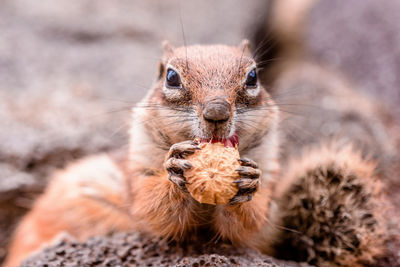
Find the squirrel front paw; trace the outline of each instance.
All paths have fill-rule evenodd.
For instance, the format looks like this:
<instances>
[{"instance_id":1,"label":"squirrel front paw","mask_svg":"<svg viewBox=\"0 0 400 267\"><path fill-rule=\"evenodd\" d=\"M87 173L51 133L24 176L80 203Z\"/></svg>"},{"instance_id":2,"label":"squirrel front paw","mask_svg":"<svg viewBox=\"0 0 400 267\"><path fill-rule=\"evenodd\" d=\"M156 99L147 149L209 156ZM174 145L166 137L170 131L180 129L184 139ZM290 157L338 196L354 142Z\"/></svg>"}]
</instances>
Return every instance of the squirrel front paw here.
<instances>
[{"instance_id":1,"label":"squirrel front paw","mask_svg":"<svg viewBox=\"0 0 400 267\"><path fill-rule=\"evenodd\" d=\"M231 199L229 203L233 205L249 201L252 199L253 193L257 191L260 183L261 172L258 168L257 163L252 160L246 158L238 159L242 167L236 170L240 174L240 179L234 181L237 185L239 189L237 194Z\"/></svg>"},{"instance_id":2,"label":"squirrel front paw","mask_svg":"<svg viewBox=\"0 0 400 267\"><path fill-rule=\"evenodd\" d=\"M189 169L193 167L189 161L185 159L186 156L192 154L197 150L201 149L199 146L199 142L195 141L185 141L183 142L177 143L171 146L170 150L169 150L165 164L165 167L168 173L168 179L182 190L185 192L187 192L186 186L187 182L183 174L185 170Z\"/></svg>"}]
</instances>

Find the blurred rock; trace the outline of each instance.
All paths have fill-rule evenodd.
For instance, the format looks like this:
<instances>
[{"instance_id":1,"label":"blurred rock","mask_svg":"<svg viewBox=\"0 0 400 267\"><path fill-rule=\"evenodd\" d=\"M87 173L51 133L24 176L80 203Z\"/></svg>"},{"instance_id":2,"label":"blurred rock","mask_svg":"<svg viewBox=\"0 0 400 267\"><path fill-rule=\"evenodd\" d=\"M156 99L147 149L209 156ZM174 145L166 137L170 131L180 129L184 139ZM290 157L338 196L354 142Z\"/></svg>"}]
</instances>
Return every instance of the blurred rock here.
<instances>
[{"instance_id":1,"label":"blurred rock","mask_svg":"<svg viewBox=\"0 0 400 267\"><path fill-rule=\"evenodd\" d=\"M379 98L391 106L391 111L400 120L400 86L400 19L399 15L400 9L400 2L395 0L384 0L380 1L368 0L348 0L344 6L341 0L319 0L311 10L307 23L304 40L306 50L311 57L324 64L342 72L354 83L356 88L365 92L374 98Z\"/></svg>"}]
</instances>

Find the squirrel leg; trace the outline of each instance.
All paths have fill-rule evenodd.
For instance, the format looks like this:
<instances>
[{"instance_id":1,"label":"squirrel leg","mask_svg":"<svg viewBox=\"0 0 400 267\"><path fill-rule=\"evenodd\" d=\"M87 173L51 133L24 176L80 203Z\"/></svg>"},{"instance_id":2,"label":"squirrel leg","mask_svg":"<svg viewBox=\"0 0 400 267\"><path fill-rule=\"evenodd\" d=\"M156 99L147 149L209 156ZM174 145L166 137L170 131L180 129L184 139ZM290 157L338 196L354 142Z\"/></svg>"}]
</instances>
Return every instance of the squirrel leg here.
<instances>
[{"instance_id":1,"label":"squirrel leg","mask_svg":"<svg viewBox=\"0 0 400 267\"><path fill-rule=\"evenodd\" d=\"M192 167L191 163L185 159L187 155L191 154L199 149L197 141L186 141L172 145L166 156L164 166L165 170L152 172L141 169L137 170L132 170L128 176L135 178L133 179L128 178L131 188L129 191L132 192L132 214L142 223L138 229L154 235L181 241L191 238L196 238L194 232L201 226L209 224L209 211L213 207L203 206L191 197L186 188L186 180L183 174L184 170Z\"/></svg>"},{"instance_id":2,"label":"squirrel leg","mask_svg":"<svg viewBox=\"0 0 400 267\"><path fill-rule=\"evenodd\" d=\"M267 218L268 204L270 200L270 188L260 188L253 196L251 201L245 202L238 204L217 205L214 216L214 228L219 237L224 240L228 240L237 246L248 246L252 236L259 231L266 222Z\"/></svg>"},{"instance_id":3,"label":"squirrel leg","mask_svg":"<svg viewBox=\"0 0 400 267\"><path fill-rule=\"evenodd\" d=\"M241 168L237 170L241 178L236 181L235 182L239 188L238 194L232 198L228 205L217 205L215 212L215 222L214 227L218 235L223 239L229 240L236 245L250 245L251 236L255 233L259 231L266 221L266 219L270 198L270 187L264 184L260 189L260 180L261 172L255 162L249 159L238 159L242 166Z\"/></svg>"},{"instance_id":4,"label":"squirrel leg","mask_svg":"<svg viewBox=\"0 0 400 267\"><path fill-rule=\"evenodd\" d=\"M201 207L194 199L190 197L189 193L173 182L168 179L169 176L166 171L157 175L145 176L139 176L134 179L131 192L134 192L132 196L132 213L142 224L138 226L140 230L150 234L181 241L193 235L188 234L195 232L198 226L206 223L207 219ZM142 171L137 173L143 173Z\"/></svg>"},{"instance_id":5,"label":"squirrel leg","mask_svg":"<svg viewBox=\"0 0 400 267\"><path fill-rule=\"evenodd\" d=\"M65 170L55 175L42 196L37 200L32 209L23 219L17 228L10 246L9 253L4 266L19 266L24 259L31 254L54 242L57 238L64 235L82 241L93 235L102 234L116 230L128 230L133 228L133 221L124 207L122 173L108 156L104 155L87 158L72 165Z\"/></svg>"},{"instance_id":6,"label":"squirrel leg","mask_svg":"<svg viewBox=\"0 0 400 267\"><path fill-rule=\"evenodd\" d=\"M381 186L375 175L375 163L362 159L361 154L354 151L351 146L339 148L330 145L304 153L302 159L296 160L289 164L289 169L278 186L276 199L277 207L276 211L273 215L273 222L279 229L274 247L276 256L292 260L305 261L318 266L358 266L367 263L372 264L375 258L383 252L385 239L385 226L383 212L385 208L385 202L380 191Z\"/></svg>"}]
</instances>

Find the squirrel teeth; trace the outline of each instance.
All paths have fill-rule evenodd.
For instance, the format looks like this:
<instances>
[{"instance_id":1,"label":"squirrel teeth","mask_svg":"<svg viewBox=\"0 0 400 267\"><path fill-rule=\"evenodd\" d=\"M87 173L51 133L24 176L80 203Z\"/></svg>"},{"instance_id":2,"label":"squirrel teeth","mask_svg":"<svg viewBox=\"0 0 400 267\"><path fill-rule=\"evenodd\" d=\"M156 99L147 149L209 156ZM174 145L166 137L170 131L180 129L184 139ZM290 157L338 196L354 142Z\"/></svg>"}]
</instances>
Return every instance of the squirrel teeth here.
<instances>
[{"instance_id":1,"label":"squirrel teeth","mask_svg":"<svg viewBox=\"0 0 400 267\"><path fill-rule=\"evenodd\" d=\"M200 139L200 143L220 143L224 144L225 147L237 147L239 144L239 140L237 134L233 134L230 138L222 138L214 137L210 139L211 138L202 138Z\"/></svg>"}]
</instances>

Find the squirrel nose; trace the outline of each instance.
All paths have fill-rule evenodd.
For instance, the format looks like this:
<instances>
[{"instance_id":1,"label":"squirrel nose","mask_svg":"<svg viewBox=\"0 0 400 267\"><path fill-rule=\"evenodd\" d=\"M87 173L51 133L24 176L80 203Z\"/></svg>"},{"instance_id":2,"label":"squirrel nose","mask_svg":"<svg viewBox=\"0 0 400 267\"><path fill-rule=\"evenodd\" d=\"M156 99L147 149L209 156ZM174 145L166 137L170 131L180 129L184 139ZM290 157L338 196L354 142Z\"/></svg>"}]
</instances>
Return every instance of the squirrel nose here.
<instances>
[{"instance_id":1,"label":"squirrel nose","mask_svg":"<svg viewBox=\"0 0 400 267\"><path fill-rule=\"evenodd\" d=\"M206 121L213 123L222 123L227 121L230 117L230 104L224 99L216 99L208 102L205 107L203 111L203 116Z\"/></svg>"}]
</instances>

